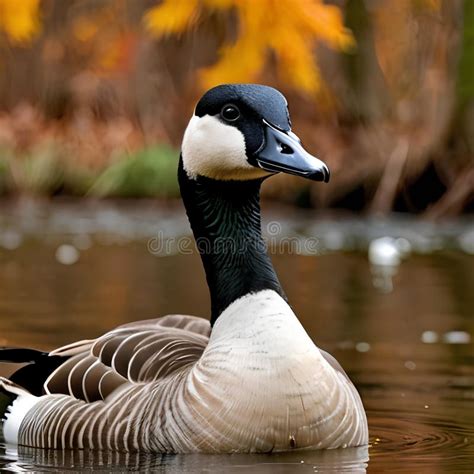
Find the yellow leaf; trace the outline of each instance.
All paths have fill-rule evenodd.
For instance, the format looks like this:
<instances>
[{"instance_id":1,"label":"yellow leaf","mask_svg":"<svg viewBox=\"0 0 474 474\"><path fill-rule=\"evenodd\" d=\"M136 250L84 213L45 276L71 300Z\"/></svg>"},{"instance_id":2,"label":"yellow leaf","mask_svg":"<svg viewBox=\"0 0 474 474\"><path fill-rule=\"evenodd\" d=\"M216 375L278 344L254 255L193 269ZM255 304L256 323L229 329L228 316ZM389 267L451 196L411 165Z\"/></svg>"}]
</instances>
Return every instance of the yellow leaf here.
<instances>
[{"instance_id":1,"label":"yellow leaf","mask_svg":"<svg viewBox=\"0 0 474 474\"><path fill-rule=\"evenodd\" d=\"M242 82L256 80L263 70L272 51L277 60L279 74L295 87L306 92L313 93L320 87L320 76L314 52L314 48L317 42L322 42L333 48L347 50L355 44L351 32L344 27L341 10L333 5L327 5L320 0L165 0L146 14L146 20L149 30L158 36L171 33L180 33L193 26L202 10L232 10L236 15L238 22L238 38L232 43L225 43L219 51L219 59L216 64L201 71L200 80L204 87L209 87L221 82Z\"/></svg>"},{"instance_id":2,"label":"yellow leaf","mask_svg":"<svg viewBox=\"0 0 474 474\"><path fill-rule=\"evenodd\" d=\"M21 44L29 41L38 33L40 25L39 20L39 0L0 0L0 29L4 30L10 40L14 43Z\"/></svg>"},{"instance_id":3,"label":"yellow leaf","mask_svg":"<svg viewBox=\"0 0 474 474\"><path fill-rule=\"evenodd\" d=\"M147 12L144 19L146 27L150 33L158 37L168 34L177 34L183 32L193 24L199 15L199 4L198 0L165 0L159 5L154 7Z\"/></svg>"},{"instance_id":4,"label":"yellow leaf","mask_svg":"<svg viewBox=\"0 0 474 474\"><path fill-rule=\"evenodd\" d=\"M230 83L251 82L256 80L261 69L261 65L265 60L265 50L261 45L254 44L247 39L243 39L233 45L225 47L220 51L221 59L218 63L211 67L201 70L200 75L200 81L203 87L209 88L222 83Z\"/></svg>"},{"instance_id":5,"label":"yellow leaf","mask_svg":"<svg viewBox=\"0 0 474 474\"><path fill-rule=\"evenodd\" d=\"M319 0L298 0L299 8L295 8L295 14L301 17L301 22L305 24L307 28L315 37L333 47L338 49L347 50L354 46L354 39L350 30L344 27L341 10L337 7L332 5L326 5Z\"/></svg>"},{"instance_id":6,"label":"yellow leaf","mask_svg":"<svg viewBox=\"0 0 474 474\"><path fill-rule=\"evenodd\" d=\"M314 54L312 50L308 48L303 38L298 36L292 35L291 49L287 43L274 43L274 48L277 53L278 63L278 71L281 77L288 83L292 85L296 88L309 93L313 93L317 91L320 85L320 76L319 71L316 65Z\"/></svg>"},{"instance_id":7,"label":"yellow leaf","mask_svg":"<svg viewBox=\"0 0 474 474\"><path fill-rule=\"evenodd\" d=\"M203 0L203 1L208 8L213 9L223 9L230 8L235 4L235 0Z\"/></svg>"}]
</instances>

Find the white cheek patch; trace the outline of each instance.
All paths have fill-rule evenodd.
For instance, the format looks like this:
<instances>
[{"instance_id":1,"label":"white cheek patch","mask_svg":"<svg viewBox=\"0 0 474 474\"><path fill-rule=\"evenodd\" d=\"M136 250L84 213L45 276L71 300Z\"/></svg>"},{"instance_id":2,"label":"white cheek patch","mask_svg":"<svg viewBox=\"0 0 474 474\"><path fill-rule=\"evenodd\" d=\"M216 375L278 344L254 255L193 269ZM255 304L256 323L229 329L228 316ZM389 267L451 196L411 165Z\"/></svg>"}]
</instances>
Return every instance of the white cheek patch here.
<instances>
[{"instance_id":1,"label":"white cheek patch","mask_svg":"<svg viewBox=\"0 0 474 474\"><path fill-rule=\"evenodd\" d=\"M221 180L244 180L267 176L268 173L249 164L247 160L244 136L236 127L224 124L214 116L206 115L202 117L193 116L185 132L182 145L182 152L183 166L189 177L194 178L198 175Z\"/></svg>"}]
</instances>

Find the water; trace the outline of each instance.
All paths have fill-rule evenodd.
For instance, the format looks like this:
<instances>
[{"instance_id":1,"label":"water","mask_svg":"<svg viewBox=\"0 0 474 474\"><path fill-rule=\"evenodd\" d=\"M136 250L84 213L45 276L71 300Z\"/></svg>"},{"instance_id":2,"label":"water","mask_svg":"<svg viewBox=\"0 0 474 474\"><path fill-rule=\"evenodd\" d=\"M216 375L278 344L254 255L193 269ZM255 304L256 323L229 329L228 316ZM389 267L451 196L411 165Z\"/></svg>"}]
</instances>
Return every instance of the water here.
<instances>
[{"instance_id":1,"label":"water","mask_svg":"<svg viewBox=\"0 0 474 474\"><path fill-rule=\"evenodd\" d=\"M266 234L272 235L271 223L280 222L279 237L298 235L302 240L318 236L318 250L310 253L306 244L296 252L273 241L274 262L295 311L319 347L330 351L340 362L360 390L369 418L370 444L368 448L266 455L234 455L138 456L113 453L65 452L0 447L0 470L55 472L89 470L112 472L131 470L155 472L254 472L258 473L327 472L433 472L474 473L474 257L457 244L469 240L470 222L453 223L440 228L425 224L395 221L360 223L353 221L312 223L313 215L293 216L268 212ZM207 290L197 254L181 255L173 245L168 256L151 255L149 241L161 231L168 237L187 234L187 225L179 208L154 208L121 210L83 207L9 209L0 220L0 345L30 346L48 349L82 338L94 337L117 325L133 320L180 312L206 316L209 311ZM406 236L414 246L414 252L391 272L392 289L378 286L366 255L367 242L381 235Z\"/></svg>"}]
</instances>

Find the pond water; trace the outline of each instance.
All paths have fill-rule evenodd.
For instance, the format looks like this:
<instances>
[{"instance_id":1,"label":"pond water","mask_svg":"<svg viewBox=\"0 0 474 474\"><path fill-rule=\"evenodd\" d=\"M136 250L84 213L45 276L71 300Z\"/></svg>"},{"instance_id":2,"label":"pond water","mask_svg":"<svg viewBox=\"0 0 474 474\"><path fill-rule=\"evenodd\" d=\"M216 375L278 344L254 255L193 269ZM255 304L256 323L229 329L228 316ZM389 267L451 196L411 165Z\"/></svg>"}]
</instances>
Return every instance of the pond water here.
<instances>
[{"instance_id":1,"label":"pond water","mask_svg":"<svg viewBox=\"0 0 474 474\"><path fill-rule=\"evenodd\" d=\"M368 448L266 455L231 455L139 456L111 453L70 452L17 449L0 445L0 471L51 472L93 470L108 472L141 471L174 473L189 472L254 472L258 473L327 472L433 472L474 473L474 256L468 253L473 222L459 222L440 227L414 222L322 221L316 226L313 214L277 213L269 210L265 226L268 235L274 235L277 222L278 241L271 242L274 263L294 310L315 342L337 358L360 390L368 415L371 441ZM82 338L92 338L113 327L129 321L173 313L188 313L206 317L209 311L208 295L199 258L194 251L180 252L175 240L166 252L157 251L156 238L186 237L188 229L180 208L99 208L83 206L4 210L0 222L0 345L27 346L49 349ZM367 242L384 234L408 239L413 252L383 275L391 281L389 286L378 284L379 270L371 266L367 257ZM279 245L283 238L298 236L296 249ZM315 251L309 239L315 239L318 245Z\"/></svg>"}]
</instances>

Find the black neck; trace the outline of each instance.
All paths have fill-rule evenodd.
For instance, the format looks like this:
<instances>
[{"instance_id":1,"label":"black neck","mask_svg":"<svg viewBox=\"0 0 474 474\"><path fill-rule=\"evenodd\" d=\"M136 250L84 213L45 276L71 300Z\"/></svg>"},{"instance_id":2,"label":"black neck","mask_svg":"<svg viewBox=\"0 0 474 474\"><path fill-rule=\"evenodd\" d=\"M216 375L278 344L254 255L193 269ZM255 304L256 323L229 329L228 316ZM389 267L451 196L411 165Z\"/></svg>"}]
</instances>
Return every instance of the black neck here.
<instances>
[{"instance_id":1,"label":"black neck","mask_svg":"<svg viewBox=\"0 0 474 474\"><path fill-rule=\"evenodd\" d=\"M219 315L235 300L249 293L267 289L273 289L285 298L285 296L266 250L266 246L261 236L260 203L259 197L262 180L238 181L219 181L201 177L190 179L187 175L180 160L178 176L182 196L187 213L203 263L211 298L211 325L215 322Z\"/></svg>"}]
</instances>

